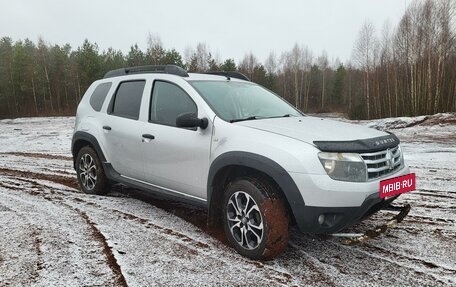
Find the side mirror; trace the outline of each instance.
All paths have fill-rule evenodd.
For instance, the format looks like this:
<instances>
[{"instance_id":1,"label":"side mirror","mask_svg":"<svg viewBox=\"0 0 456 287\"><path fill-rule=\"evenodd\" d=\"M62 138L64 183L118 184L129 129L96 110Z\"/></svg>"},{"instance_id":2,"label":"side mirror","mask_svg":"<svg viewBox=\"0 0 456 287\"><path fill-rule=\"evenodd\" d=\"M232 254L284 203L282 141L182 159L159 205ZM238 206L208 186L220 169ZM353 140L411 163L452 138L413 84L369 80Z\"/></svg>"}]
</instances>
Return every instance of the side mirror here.
<instances>
[{"instance_id":1,"label":"side mirror","mask_svg":"<svg viewBox=\"0 0 456 287\"><path fill-rule=\"evenodd\" d=\"M176 125L177 127L188 128L194 128L199 127L203 129L207 128L208 124L208 119L206 118L199 119L194 113L183 113L178 116L176 120Z\"/></svg>"}]
</instances>

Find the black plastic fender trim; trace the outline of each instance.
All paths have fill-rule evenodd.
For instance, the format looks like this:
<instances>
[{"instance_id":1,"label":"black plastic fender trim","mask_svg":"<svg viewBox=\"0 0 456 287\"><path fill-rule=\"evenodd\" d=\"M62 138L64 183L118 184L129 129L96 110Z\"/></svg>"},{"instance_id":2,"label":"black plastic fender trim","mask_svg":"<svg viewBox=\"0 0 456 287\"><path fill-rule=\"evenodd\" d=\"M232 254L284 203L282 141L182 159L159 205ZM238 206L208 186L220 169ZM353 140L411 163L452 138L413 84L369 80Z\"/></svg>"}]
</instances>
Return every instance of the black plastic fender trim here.
<instances>
[{"instance_id":1,"label":"black plastic fender trim","mask_svg":"<svg viewBox=\"0 0 456 287\"><path fill-rule=\"evenodd\" d=\"M73 136L71 149L73 156L73 162L75 165L77 154L75 154L75 147L77 142L82 140L90 143L95 149L103 164L107 163L106 162L106 159L104 154L96 138L92 135L86 132L81 131L77 131Z\"/></svg>"},{"instance_id":2,"label":"black plastic fender trim","mask_svg":"<svg viewBox=\"0 0 456 287\"><path fill-rule=\"evenodd\" d=\"M209 217L211 217L211 208L213 197L212 195L215 183L214 180L218 172L222 170L225 167L236 165L255 169L268 175L278 184L284 194L299 227L304 225L302 221L304 215L305 205L304 200L297 186L287 171L280 165L274 161L266 157L254 153L238 151L234 151L232 152L228 152L217 157L211 164L208 177L207 190L207 201L209 213Z\"/></svg>"}]
</instances>

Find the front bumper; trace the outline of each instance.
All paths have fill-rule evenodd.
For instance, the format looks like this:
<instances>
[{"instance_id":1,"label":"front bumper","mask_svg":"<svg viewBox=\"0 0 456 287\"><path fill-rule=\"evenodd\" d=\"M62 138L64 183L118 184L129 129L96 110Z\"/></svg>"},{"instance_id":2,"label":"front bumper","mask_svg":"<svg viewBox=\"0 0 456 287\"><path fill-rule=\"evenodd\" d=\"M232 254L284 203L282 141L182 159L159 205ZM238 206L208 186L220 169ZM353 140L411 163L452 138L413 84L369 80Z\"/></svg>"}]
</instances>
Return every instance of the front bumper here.
<instances>
[{"instance_id":1,"label":"front bumper","mask_svg":"<svg viewBox=\"0 0 456 287\"><path fill-rule=\"evenodd\" d=\"M358 207L318 207L306 206L302 215L303 216L301 220L297 220L299 229L303 232L322 234L323 233L327 234L334 233L358 223L363 219L373 214L383 208L387 206L397 198L398 196L390 198L386 200L379 198L377 194L373 194L364 200L362 205ZM319 217L324 215L324 219L320 221Z\"/></svg>"},{"instance_id":2,"label":"front bumper","mask_svg":"<svg viewBox=\"0 0 456 287\"><path fill-rule=\"evenodd\" d=\"M326 175L307 175L291 173L292 177L301 193L305 205L297 210L293 210L294 215L299 228L302 232L317 233L334 233L360 222L364 218L376 212L385 206L390 204L396 197L390 198L386 200L379 198L379 180L368 182L345 182L333 180ZM390 178L399 176L410 173L408 166L405 166L395 173L388 176Z\"/></svg>"}]
</instances>

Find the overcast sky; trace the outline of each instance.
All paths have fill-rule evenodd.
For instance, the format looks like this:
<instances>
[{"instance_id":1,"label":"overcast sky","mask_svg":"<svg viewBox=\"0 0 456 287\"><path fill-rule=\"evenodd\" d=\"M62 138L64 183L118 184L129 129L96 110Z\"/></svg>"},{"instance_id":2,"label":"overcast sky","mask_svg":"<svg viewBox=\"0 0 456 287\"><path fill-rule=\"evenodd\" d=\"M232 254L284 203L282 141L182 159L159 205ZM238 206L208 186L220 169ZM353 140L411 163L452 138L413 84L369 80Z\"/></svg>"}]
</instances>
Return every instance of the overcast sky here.
<instances>
[{"instance_id":1,"label":"overcast sky","mask_svg":"<svg viewBox=\"0 0 456 287\"><path fill-rule=\"evenodd\" d=\"M241 59L245 53L251 51L263 62L271 50L278 54L291 48L296 42L307 46L317 55L326 50L330 59L338 57L344 62L351 57L352 48L362 24L368 19L372 21L379 32L386 20L390 21L392 28L397 24L410 0L286 0L279 1L259 0L235 0L227 1L205 0L164 0L160 1L144 0L131 1L107 0L81 0L77 1L55 0L0 0L0 37L9 36L15 40L28 38L35 41L41 36L51 44L63 44L68 43L75 49L87 38L92 42L96 42L102 50L112 47L127 52L132 44L136 43L145 51L148 33L159 35L166 48L175 48L183 54L186 47L195 47L198 42L206 42L214 54L218 54L220 59L233 58L237 61Z\"/></svg>"}]
</instances>

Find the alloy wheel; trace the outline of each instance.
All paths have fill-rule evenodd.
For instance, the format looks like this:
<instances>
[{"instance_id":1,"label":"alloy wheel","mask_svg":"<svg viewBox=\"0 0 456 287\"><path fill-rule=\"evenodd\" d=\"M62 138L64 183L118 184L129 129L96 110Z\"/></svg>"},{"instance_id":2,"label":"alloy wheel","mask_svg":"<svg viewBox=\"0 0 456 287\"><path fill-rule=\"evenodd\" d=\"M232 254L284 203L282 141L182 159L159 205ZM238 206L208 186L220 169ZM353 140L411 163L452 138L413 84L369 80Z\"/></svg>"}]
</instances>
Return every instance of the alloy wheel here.
<instances>
[{"instance_id":1,"label":"alloy wheel","mask_svg":"<svg viewBox=\"0 0 456 287\"><path fill-rule=\"evenodd\" d=\"M87 154L84 154L81 158L79 164L79 174L81 181L81 182L85 189L90 190L92 190L95 186L97 181L96 168L95 160L93 159L91 155Z\"/></svg>"},{"instance_id":2,"label":"alloy wheel","mask_svg":"<svg viewBox=\"0 0 456 287\"><path fill-rule=\"evenodd\" d=\"M244 248L250 250L257 248L262 241L264 230L263 219L259 207L255 201L248 193L241 191L237 191L231 195L228 201L226 210L227 216L228 226L232 236L239 245Z\"/></svg>"}]
</instances>

